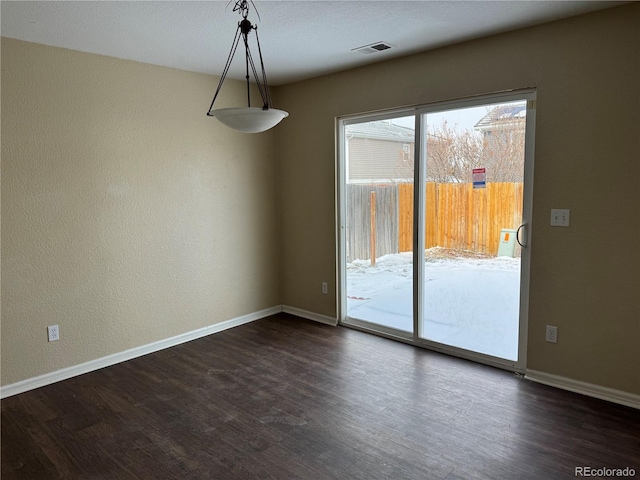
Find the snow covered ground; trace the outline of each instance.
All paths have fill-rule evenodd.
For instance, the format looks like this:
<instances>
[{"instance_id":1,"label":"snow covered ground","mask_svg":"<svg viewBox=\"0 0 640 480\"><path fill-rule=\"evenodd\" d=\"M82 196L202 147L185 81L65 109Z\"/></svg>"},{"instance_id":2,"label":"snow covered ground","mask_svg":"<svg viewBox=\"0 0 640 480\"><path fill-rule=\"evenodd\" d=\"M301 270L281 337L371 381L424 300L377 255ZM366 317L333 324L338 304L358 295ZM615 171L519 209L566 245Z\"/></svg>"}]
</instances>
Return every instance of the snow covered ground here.
<instances>
[{"instance_id":1,"label":"snow covered ground","mask_svg":"<svg viewBox=\"0 0 640 480\"><path fill-rule=\"evenodd\" d=\"M477 258L462 256L451 258L437 254L437 249L431 249L425 263L425 311L421 326L422 337L433 341L511 360L517 360L520 279L520 258L500 257ZM347 265L347 312L350 317L406 331L412 331L412 282L413 274L411 252L378 257L375 267L371 267L369 261L357 260Z\"/></svg>"}]
</instances>

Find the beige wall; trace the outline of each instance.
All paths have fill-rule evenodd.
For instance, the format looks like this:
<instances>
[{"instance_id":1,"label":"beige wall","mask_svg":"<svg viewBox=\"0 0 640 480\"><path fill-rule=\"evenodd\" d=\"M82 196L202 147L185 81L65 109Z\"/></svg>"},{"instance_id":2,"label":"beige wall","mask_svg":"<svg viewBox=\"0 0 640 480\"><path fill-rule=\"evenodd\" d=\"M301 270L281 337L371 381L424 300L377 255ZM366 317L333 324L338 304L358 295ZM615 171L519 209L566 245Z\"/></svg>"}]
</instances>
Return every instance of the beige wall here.
<instances>
[{"instance_id":1,"label":"beige wall","mask_svg":"<svg viewBox=\"0 0 640 480\"><path fill-rule=\"evenodd\" d=\"M206 115L218 78L2 38L2 381L5 385L248 314L280 304L275 143L273 131L258 135L237 134ZM233 98L244 100L244 89L241 83L226 83L218 106L229 106ZM46 325L59 324L62 340L49 344L46 339Z\"/></svg>"},{"instance_id":2,"label":"beige wall","mask_svg":"<svg viewBox=\"0 0 640 480\"><path fill-rule=\"evenodd\" d=\"M638 394L640 390L640 189L640 4L632 5L493 37L277 88L277 106L292 113L275 131L257 135L236 134L204 115L217 81L212 77L2 38L2 386L281 304L328 316L336 316L335 277L336 252L334 120L337 116L532 86L538 90L528 361L529 368ZM568 229L550 228L549 208L571 208L573 225ZM553 345L543 341L545 323L559 325L559 344ZM220 107L243 95L241 84L225 91ZM60 324L61 341L46 342L46 325ZM321 295L321 281L330 281L330 295Z\"/></svg>"},{"instance_id":3,"label":"beige wall","mask_svg":"<svg viewBox=\"0 0 640 480\"><path fill-rule=\"evenodd\" d=\"M283 304L329 316L336 316L336 295L321 295L321 281L335 282L336 270L334 118L338 116L533 86L537 88L537 111L528 356L526 367L640 395L640 188L640 5L636 4L522 30L278 88L280 108L290 111L292 121L285 122L276 130L280 162L282 221ZM571 208L571 228L550 228L550 208ZM543 341L546 323L559 326L559 343L554 345Z\"/></svg>"}]
</instances>

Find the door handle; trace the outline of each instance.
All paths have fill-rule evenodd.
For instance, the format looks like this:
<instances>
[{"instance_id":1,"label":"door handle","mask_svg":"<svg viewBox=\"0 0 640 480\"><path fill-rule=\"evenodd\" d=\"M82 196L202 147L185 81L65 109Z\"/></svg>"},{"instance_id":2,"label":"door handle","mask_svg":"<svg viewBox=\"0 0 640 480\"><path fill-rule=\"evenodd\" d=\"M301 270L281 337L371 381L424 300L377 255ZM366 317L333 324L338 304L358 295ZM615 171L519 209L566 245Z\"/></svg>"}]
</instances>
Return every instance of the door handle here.
<instances>
[{"instance_id":1,"label":"door handle","mask_svg":"<svg viewBox=\"0 0 640 480\"><path fill-rule=\"evenodd\" d=\"M519 226L516 232L516 240L519 245L526 248L528 244L527 245L526 238L528 235L527 229L527 225L526 223ZM520 238L520 234L521 230L524 230L525 234L523 239L525 240L525 243L522 243Z\"/></svg>"}]
</instances>

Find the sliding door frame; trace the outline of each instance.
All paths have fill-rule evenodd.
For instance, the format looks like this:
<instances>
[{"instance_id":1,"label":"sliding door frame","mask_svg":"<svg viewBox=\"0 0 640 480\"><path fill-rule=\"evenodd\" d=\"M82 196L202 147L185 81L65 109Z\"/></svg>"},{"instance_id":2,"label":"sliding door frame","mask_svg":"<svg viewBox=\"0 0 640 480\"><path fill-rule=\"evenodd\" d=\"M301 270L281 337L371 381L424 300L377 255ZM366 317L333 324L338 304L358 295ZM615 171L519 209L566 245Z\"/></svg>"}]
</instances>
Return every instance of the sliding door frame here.
<instances>
[{"instance_id":1,"label":"sliding door frame","mask_svg":"<svg viewBox=\"0 0 640 480\"><path fill-rule=\"evenodd\" d=\"M535 88L515 90L402 108L367 114L349 115L336 118L336 214L337 222L336 237L337 307L339 324L435 351L516 372L523 373L526 367L529 294L529 281L531 257L531 224L532 220L536 94ZM426 176L426 141L422 133L422 119L425 114L521 100L527 101L525 142L523 213L522 224L526 226L522 238L525 242L521 255L520 299L519 310L518 360L513 361L446 345L420 338L420 324L423 317L424 275L424 224L425 204L424 200ZM413 332L409 333L382 326L372 326L365 322L347 318L346 277L346 203L345 190L347 172L345 127L351 124L383 120L411 115L415 117L414 205L413 272Z\"/></svg>"},{"instance_id":2,"label":"sliding door frame","mask_svg":"<svg viewBox=\"0 0 640 480\"><path fill-rule=\"evenodd\" d=\"M415 344L415 327L413 333L404 331L381 325L376 325L374 330L368 322L350 318L347 323L346 268L347 263L346 244L346 221L347 217L346 208L347 204L344 185L346 185L348 163L348 153L346 149L345 127L352 124L387 120L400 117L414 116L416 118L416 107L410 107L366 114L360 114L340 117L336 119L336 181L335 190L337 196L336 200L337 236L336 240L337 250L337 292L338 322L343 325L408 343ZM339 161L343 157L345 161Z\"/></svg>"}]
</instances>

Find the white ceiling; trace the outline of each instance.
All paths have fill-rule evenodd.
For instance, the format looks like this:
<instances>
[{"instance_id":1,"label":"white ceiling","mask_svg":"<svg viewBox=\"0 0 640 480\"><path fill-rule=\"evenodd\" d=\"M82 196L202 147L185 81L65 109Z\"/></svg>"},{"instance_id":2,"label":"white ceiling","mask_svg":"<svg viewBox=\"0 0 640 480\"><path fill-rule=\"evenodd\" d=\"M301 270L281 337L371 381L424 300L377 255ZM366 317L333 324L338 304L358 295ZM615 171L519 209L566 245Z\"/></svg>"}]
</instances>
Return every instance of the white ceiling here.
<instances>
[{"instance_id":1,"label":"white ceiling","mask_svg":"<svg viewBox=\"0 0 640 480\"><path fill-rule=\"evenodd\" d=\"M254 1L260 15L260 22L252 9L249 18L257 26L270 85L279 85L501 32L512 30L615 6L629 2L595 1L400 1L396 0L376 1ZM8 1L1 1L1 36L193 71L219 75L225 63L240 16L232 11L234 1ZM396 48L369 55L350 51L355 48L381 41L393 44ZM229 74L229 78L244 78L244 56L238 52Z\"/></svg>"}]
</instances>

